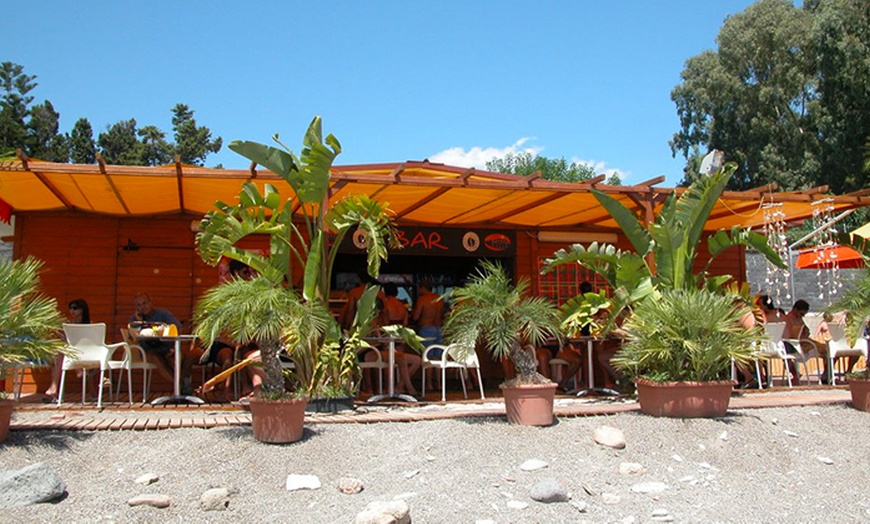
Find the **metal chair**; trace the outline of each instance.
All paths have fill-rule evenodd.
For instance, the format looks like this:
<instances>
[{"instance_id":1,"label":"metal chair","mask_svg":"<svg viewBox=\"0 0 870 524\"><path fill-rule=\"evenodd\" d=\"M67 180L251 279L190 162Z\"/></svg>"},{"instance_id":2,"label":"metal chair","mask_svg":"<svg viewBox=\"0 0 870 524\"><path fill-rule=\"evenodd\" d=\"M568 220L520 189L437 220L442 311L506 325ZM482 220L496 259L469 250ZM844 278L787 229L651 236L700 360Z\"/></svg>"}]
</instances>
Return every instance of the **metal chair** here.
<instances>
[{"instance_id":1,"label":"metal chair","mask_svg":"<svg viewBox=\"0 0 870 524\"><path fill-rule=\"evenodd\" d=\"M154 371L158 366L148 361L144 349L133 342L128 329L121 328L122 339L127 343L129 351L124 354L129 355L131 359L122 361L121 370L126 369L129 374L133 370L142 370L143 374L143 403L146 402L149 396L150 386ZM121 384L120 381L121 373L119 373L119 380L117 390L115 394L119 396Z\"/></svg>"}]
</instances>

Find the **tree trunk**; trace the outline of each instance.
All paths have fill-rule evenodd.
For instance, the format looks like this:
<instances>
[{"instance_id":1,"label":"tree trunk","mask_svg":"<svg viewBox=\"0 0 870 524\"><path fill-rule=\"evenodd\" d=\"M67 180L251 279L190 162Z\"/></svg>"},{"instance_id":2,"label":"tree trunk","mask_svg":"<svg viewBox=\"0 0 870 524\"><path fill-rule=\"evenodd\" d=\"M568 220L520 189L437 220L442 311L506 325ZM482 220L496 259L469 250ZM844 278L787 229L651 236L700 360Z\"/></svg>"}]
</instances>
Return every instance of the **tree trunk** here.
<instances>
[{"instance_id":1,"label":"tree trunk","mask_svg":"<svg viewBox=\"0 0 870 524\"><path fill-rule=\"evenodd\" d=\"M281 364L278 356L277 349L278 343L275 341L267 341L260 346L262 364L265 376L263 386L263 392L271 394L280 393L284 391L284 379Z\"/></svg>"}]
</instances>

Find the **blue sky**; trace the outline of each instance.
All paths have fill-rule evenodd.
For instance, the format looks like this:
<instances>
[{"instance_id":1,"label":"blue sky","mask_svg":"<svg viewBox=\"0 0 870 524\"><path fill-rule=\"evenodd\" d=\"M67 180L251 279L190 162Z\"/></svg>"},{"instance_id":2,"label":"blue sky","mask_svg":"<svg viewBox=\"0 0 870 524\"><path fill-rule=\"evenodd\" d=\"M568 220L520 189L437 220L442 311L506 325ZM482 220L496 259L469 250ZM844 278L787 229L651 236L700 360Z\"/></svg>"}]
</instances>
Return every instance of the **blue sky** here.
<instances>
[{"instance_id":1,"label":"blue sky","mask_svg":"<svg viewBox=\"0 0 870 524\"><path fill-rule=\"evenodd\" d=\"M344 147L337 164L379 163L429 159L454 165L483 167L487 159L520 150L589 163L599 172L619 171L627 184L665 174L668 187L680 182L684 160L672 157L668 143L679 124L670 94L687 59L715 45L715 38L725 18L754 3L747 0L500 1L450 0L435 1L231 2L219 1L79 2L0 0L5 13L16 13L0 34L0 60L22 64L28 74L37 75L36 103L49 99L61 114L61 131L69 132L77 118L87 117L97 133L121 119L136 118L139 125L156 125L171 135L171 108L178 102L191 106L199 123L224 139L224 148L205 163L232 168L248 167L246 161L225 147L231 139L269 142L275 132L297 152L303 132L315 114L323 117L325 131L335 134Z\"/></svg>"}]
</instances>

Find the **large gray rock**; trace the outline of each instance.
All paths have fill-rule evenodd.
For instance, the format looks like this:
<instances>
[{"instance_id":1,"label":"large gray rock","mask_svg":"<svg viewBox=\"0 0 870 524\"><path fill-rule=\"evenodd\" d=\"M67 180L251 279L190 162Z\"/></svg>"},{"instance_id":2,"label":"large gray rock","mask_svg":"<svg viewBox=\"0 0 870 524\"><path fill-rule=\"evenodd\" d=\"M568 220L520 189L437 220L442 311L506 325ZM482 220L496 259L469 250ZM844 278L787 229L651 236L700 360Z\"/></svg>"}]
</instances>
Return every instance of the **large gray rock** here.
<instances>
[{"instance_id":1,"label":"large gray rock","mask_svg":"<svg viewBox=\"0 0 870 524\"><path fill-rule=\"evenodd\" d=\"M16 471L0 471L0 508L12 508L25 506L33 504L55 500L63 496L66 490L66 485L53 468L44 463L37 463Z\"/></svg>"}]
</instances>

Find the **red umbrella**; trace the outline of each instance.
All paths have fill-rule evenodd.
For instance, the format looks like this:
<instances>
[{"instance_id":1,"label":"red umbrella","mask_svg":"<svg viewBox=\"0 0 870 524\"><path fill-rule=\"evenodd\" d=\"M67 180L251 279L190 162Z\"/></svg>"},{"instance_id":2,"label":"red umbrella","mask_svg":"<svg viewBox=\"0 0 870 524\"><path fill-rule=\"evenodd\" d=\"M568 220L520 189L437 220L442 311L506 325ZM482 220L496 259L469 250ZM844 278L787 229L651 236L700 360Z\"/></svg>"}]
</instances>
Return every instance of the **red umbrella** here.
<instances>
[{"instance_id":1,"label":"red umbrella","mask_svg":"<svg viewBox=\"0 0 870 524\"><path fill-rule=\"evenodd\" d=\"M799 252L795 267L799 269L809 269L830 268L835 265L841 268L853 269L865 267L864 261L860 253L850 247L844 246L837 245L833 246L819 246L802 250Z\"/></svg>"}]
</instances>

